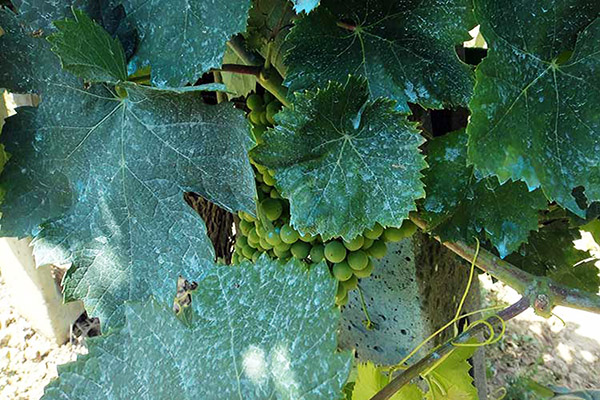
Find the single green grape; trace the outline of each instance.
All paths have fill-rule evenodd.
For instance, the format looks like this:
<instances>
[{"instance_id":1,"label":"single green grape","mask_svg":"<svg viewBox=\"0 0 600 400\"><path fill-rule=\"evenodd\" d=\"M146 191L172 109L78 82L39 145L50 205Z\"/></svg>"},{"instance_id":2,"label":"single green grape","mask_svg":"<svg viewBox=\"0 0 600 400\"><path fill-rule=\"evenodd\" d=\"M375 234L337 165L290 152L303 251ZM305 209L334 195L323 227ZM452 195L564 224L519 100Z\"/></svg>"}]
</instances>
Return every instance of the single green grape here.
<instances>
[{"instance_id":1,"label":"single green grape","mask_svg":"<svg viewBox=\"0 0 600 400\"><path fill-rule=\"evenodd\" d=\"M387 247L386 243L382 240L376 240L373 244L367 251L369 255L378 259L382 258L386 255L387 251Z\"/></svg>"},{"instance_id":2,"label":"single green grape","mask_svg":"<svg viewBox=\"0 0 600 400\"><path fill-rule=\"evenodd\" d=\"M264 125L261 118L262 112L257 110L253 110L255 111L251 111L248 115L248 117L250 121L253 125Z\"/></svg>"},{"instance_id":3,"label":"single green grape","mask_svg":"<svg viewBox=\"0 0 600 400\"><path fill-rule=\"evenodd\" d=\"M260 164L255 163L257 164L254 164L257 170L260 174L263 174L266 170L267 172L267 167L264 166Z\"/></svg>"},{"instance_id":4,"label":"single green grape","mask_svg":"<svg viewBox=\"0 0 600 400\"><path fill-rule=\"evenodd\" d=\"M260 174L256 174L255 177L256 181L260 183L264 182L263 176Z\"/></svg>"},{"instance_id":5,"label":"single green grape","mask_svg":"<svg viewBox=\"0 0 600 400\"><path fill-rule=\"evenodd\" d=\"M375 240L379 238L382 234L384 229L383 228L379 223L376 223L373 228L365 230L363 235L367 238Z\"/></svg>"},{"instance_id":6,"label":"single green grape","mask_svg":"<svg viewBox=\"0 0 600 400\"><path fill-rule=\"evenodd\" d=\"M281 201L271 198L267 198L261 202L260 205L265 215L270 221L274 221L278 219L281 215L283 211L283 207Z\"/></svg>"},{"instance_id":7,"label":"single green grape","mask_svg":"<svg viewBox=\"0 0 600 400\"><path fill-rule=\"evenodd\" d=\"M347 291L348 292L357 288L358 286L358 278L353 274L350 278L345 281L342 282Z\"/></svg>"},{"instance_id":8,"label":"single green grape","mask_svg":"<svg viewBox=\"0 0 600 400\"><path fill-rule=\"evenodd\" d=\"M248 240L247 241L249 246L250 246L256 249L260 247L259 241L257 238L256 240L248 236Z\"/></svg>"},{"instance_id":9,"label":"single green grape","mask_svg":"<svg viewBox=\"0 0 600 400\"><path fill-rule=\"evenodd\" d=\"M348 302L348 296L347 294L342 298L338 298L336 295L335 301L336 305L341 307L342 306L346 305Z\"/></svg>"},{"instance_id":10,"label":"single green grape","mask_svg":"<svg viewBox=\"0 0 600 400\"><path fill-rule=\"evenodd\" d=\"M274 186L276 181L275 181L274 177L269 174L265 174L267 173L263 174L263 180L264 182L272 187Z\"/></svg>"},{"instance_id":11,"label":"single green grape","mask_svg":"<svg viewBox=\"0 0 600 400\"><path fill-rule=\"evenodd\" d=\"M385 229L383 235L383 239L388 242L396 242L405 238L412 236L417 230L417 226L409 220L405 220L402 224L400 228L389 227Z\"/></svg>"},{"instance_id":12,"label":"single green grape","mask_svg":"<svg viewBox=\"0 0 600 400\"><path fill-rule=\"evenodd\" d=\"M334 264L332 271L335 278L339 281L344 281L348 280L352 275L353 277L353 272L352 270L346 261L342 261L342 262Z\"/></svg>"},{"instance_id":13,"label":"single green grape","mask_svg":"<svg viewBox=\"0 0 600 400\"><path fill-rule=\"evenodd\" d=\"M270 195L271 198L276 199L282 199L282 198L278 191L274 188L272 188L269 195Z\"/></svg>"},{"instance_id":14,"label":"single green grape","mask_svg":"<svg viewBox=\"0 0 600 400\"><path fill-rule=\"evenodd\" d=\"M321 262L324 258L324 246L321 244L314 244L311 249L310 252L310 256L311 260L313 263L317 263Z\"/></svg>"},{"instance_id":15,"label":"single green grape","mask_svg":"<svg viewBox=\"0 0 600 400\"><path fill-rule=\"evenodd\" d=\"M248 245L248 242L246 237L241 235L236 237L236 246L244 247Z\"/></svg>"},{"instance_id":16,"label":"single green grape","mask_svg":"<svg viewBox=\"0 0 600 400\"><path fill-rule=\"evenodd\" d=\"M359 250L363 245L364 243L364 237L360 235L349 241L344 240L344 245L348 250L353 251Z\"/></svg>"},{"instance_id":17,"label":"single green grape","mask_svg":"<svg viewBox=\"0 0 600 400\"><path fill-rule=\"evenodd\" d=\"M242 253L246 258L251 259L252 256L255 251L256 250L249 246L244 246L242 249Z\"/></svg>"},{"instance_id":18,"label":"single green grape","mask_svg":"<svg viewBox=\"0 0 600 400\"><path fill-rule=\"evenodd\" d=\"M260 120L260 124L265 126L269 124L269 122L267 118L266 111L261 111L259 115Z\"/></svg>"},{"instance_id":19,"label":"single green grape","mask_svg":"<svg viewBox=\"0 0 600 400\"><path fill-rule=\"evenodd\" d=\"M274 247L280 244L281 244L281 239L279 234L280 232L280 228L275 228L274 230L270 230L267 234L266 237L266 241Z\"/></svg>"},{"instance_id":20,"label":"single green grape","mask_svg":"<svg viewBox=\"0 0 600 400\"><path fill-rule=\"evenodd\" d=\"M256 110L261 108L264 104L263 100L260 95L254 93L254 94L249 95L246 100L246 104L249 109L252 110Z\"/></svg>"},{"instance_id":21,"label":"single green grape","mask_svg":"<svg viewBox=\"0 0 600 400\"><path fill-rule=\"evenodd\" d=\"M346 249L343 244L337 241L331 241L325 245L324 255L327 260L333 263L340 263L345 259L346 255Z\"/></svg>"},{"instance_id":22,"label":"single green grape","mask_svg":"<svg viewBox=\"0 0 600 400\"><path fill-rule=\"evenodd\" d=\"M256 228L253 227L249 232L247 237L248 243L255 242L253 243L258 243L260 239L258 234L257 233Z\"/></svg>"},{"instance_id":23,"label":"single green grape","mask_svg":"<svg viewBox=\"0 0 600 400\"><path fill-rule=\"evenodd\" d=\"M298 232L293 229L289 224L286 224L281 227L280 235L282 242L289 244L293 244L294 243L299 239L299 235Z\"/></svg>"},{"instance_id":24,"label":"single green grape","mask_svg":"<svg viewBox=\"0 0 600 400\"><path fill-rule=\"evenodd\" d=\"M252 222L256 221L256 218L255 218L251 215L250 214L243 211L240 211L238 214L239 218L248 222Z\"/></svg>"},{"instance_id":25,"label":"single green grape","mask_svg":"<svg viewBox=\"0 0 600 400\"><path fill-rule=\"evenodd\" d=\"M347 261L349 265L354 271L363 269L367 267L368 262L369 258L365 252L361 250L357 250L359 251L351 252L347 257Z\"/></svg>"},{"instance_id":26,"label":"single green grape","mask_svg":"<svg viewBox=\"0 0 600 400\"><path fill-rule=\"evenodd\" d=\"M240 231L243 235L247 236L250 230L252 229L253 225L253 224L245 220L240 220L239 225Z\"/></svg>"},{"instance_id":27,"label":"single green grape","mask_svg":"<svg viewBox=\"0 0 600 400\"><path fill-rule=\"evenodd\" d=\"M276 249L281 252L289 250L291 247L291 245L287 243L280 242L279 244L274 247Z\"/></svg>"},{"instance_id":28,"label":"single green grape","mask_svg":"<svg viewBox=\"0 0 600 400\"><path fill-rule=\"evenodd\" d=\"M364 242L361 248L362 250L366 250L370 248L374 242L374 241L375 240L366 238L365 237Z\"/></svg>"},{"instance_id":29,"label":"single green grape","mask_svg":"<svg viewBox=\"0 0 600 400\"><path fill-rule=\"evenodd\" d=\"M364 269L360 270L354 271L354 275L358 278L364 278L369 277L372 273L374 268L374 264L373 260L369 258L367 265Z\"/></svg>"},{"instance_id":30,"label":"single green grape","mask_svg":"<svg viewBox=\"0 0 600 400\"><path fill-rule=\"evenodd\" d=\"M269 250L273 248L274 246L269 243L268 242L265 237L261 237L259 241L261 247L267 250Z\"/></svg>"},{"instance_id":31,"label":"single green grape","mask_svg":"<svg viewBox=\"0 0 600 400\"><path fill-rule=\"evenodd\" d=\"M273 250L273 252L277 258L282 259L286 259L290 258L292 254L289 249L284 250L280 250L282 249L278 247L274 247Z\"/></svg>"},{"instance_id":32,"label":"single green grape","mask_svg":"<svg viewBox=\"0 0 600 400\"><path fill-rule=\"evenodd\" d=\"M256 221L255 224L255 229L259 238L263 238L266 237L267 232L263 225L260 221Z\"/></svg>"},{"instance_id":33,"label":"single green grape","mask_svg":"<svg viewBox=\"0 0 600 400\"><path fill-rule=\"evenodd\" d=\"M305 259L309 254L311 248L310 244L300 241L296 241L291 247L291 252L294 257L298 259Z\"/></svg>"},{"instance_id":34,"label":"single green grape","mask_svg":"<svg viewBox=\"0 0 600 400\"><path fill-rule=\"evenodd\" d=\"M260 190L266 194L270 194L270 192L272 188L266 183L261 183L259 187Z\"/></svg>"},{"instance_id":35,"label":"single green grape","mask_svg":"<svg viewBox=\"0 0 600 400\"><path fill-rule=\"evenodd\" d=\"M231 264L234 265L239 263L239 257L237 253L238 252L233 252L232 256L231 257Z\"/></svg>"}]
</instances>

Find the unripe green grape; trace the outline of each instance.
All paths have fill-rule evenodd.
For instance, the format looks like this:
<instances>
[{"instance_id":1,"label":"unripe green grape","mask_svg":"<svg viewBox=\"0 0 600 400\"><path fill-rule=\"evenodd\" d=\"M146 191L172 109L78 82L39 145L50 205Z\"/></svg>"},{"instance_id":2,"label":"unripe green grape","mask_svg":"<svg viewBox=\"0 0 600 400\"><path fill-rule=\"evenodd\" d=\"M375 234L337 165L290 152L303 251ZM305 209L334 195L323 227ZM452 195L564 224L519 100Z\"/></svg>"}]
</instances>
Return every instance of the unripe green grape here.
<instances>
[{"instance_id":1,"label":"unripe green grape","mask_svg":"<svg viewBox=\"0 0 600 400\"><path fill-rule=\"evenodd\" d=\"M306 233L308 234L300 235L299 238L300 240L307 243L312 243L316 238L317 237L310 234Z\"/></svg>"},{"instance_id":2,"label":"unripe green grape","mask_svg":"<svg viewBox=\"0 0 600 400\"><path fill-rule=\"evenodd\" d=\"M251 130L252 133L257 142L260 144L263 142L262 139L262 137L265 131L266 131L266 127L257 125L254 125Z\"/></svg>"},{"instance_id":3,"label":"unripe green grape","mask_svg":"<svg viewBox=\"0 0 600 400\"><path fill-rule=\"evenodd\" d=\"M248 243L254 242L252 243L258 243L260 239L257 233L256 228L252 228L249 232L247 237Z\"/></svg>"},{"instance_id":4,"label":"unripe green grape","mask_svg":"<svg viewBox=\"0 0 600 400\"><path fill-rule=\"evenodd\" d=\"M387 247L386 243L382 240L376 240L373 244L367 251L369 255L378 259L382 258L386 255L387 251Z\"/></svg>"},{"instance_id":5,"label":"unripe green grape","mask_svg":"<svg viewBox=\"0 0 600 400\"><path fill-rule=\"evenodd\" d=\"M266 237L266 241L271 245L275 247L276 246L280 244L281 244L281 239L279 234L280 230L281 229L277 228L273 230L268 231Z\"/></svg>"},{"instance_id":6,"label":"unripe green grape","mask_svg":"<svg viewBox=\"0 0 600 400\"><path fill-rule=\"evenodd\" d=\"M236 237L236 248L237 246L244 247L248 245L248 243L247 239L245 236L241 236L241 235Z\"/></svg>"},{"instance_id":7,"label":"unripe green grape","mask_svg":"<svg viewBox=\"0 0 600 400\"><path fill-rule=\"evenodd\" d=\"M349 292L357 288L358 286L358 278L353 274L350 278L345 281L342 282L348 293Z\"/></svg>"},{"instance_id":8,"label":"unripe green grape","mask_svg":"<svg viewBox=\"0 0 600 400\"><path fill-rule=\"evenodd\" d=\"M252 238L249 235L248 240L248 245L256 249L260 247L259 241L257 238L256 240Z\"/></svg>"},{"instance_id":9,"label":"unripe green grape","mask_svg":"<svg viewBox=\"0 0 600 400\"><path fill-rule=\"evenodd\" d=\"M372 239L374 240L379 238L382 234L384 229L383 228L379 223L376 223L373 228L365 230L363 235L367 238Z\"/></svg>"},{"instance_id":10,"label":"unripe green grape","mask_svg":"<svg viewBox=\"0 0 600 400\"><path fill-rule=\"evenodd\" d=\"M360 251L351 252L347 257L347 261L350 267L355 271L364 269L367 266L369 259L367 255L364 251L358 250Z\"/></svg>"},{"instance_id":11,"label":"unripe green grape","mask_svg":"<svg viewBox=\"0 0 600 400\"><path fill-rule=\"evenodd\" d=\"M310 252L310 257L312 262L315 263L321 262L324 258L324 246L321 244L314 244L311 249Z\"/></svg>"},{"instance_id":12,"label":"unripe green grape","mask_svg":"<svg viewBox=\"0 0 600 400\"><path fill-rule=\"evenodd\" d=\"M281 216L283 209L282 203L276 199L268 198L259 203L266 217L271 221L275 221Z\"/></svg>"},{"instance_id":13,"label":"unripe green grape","mask_svg":"<svg viewBox=\"0 0 600 400\"><path fill-rule=\"evenodd\" d=\"M340 263L345 259L346 255L346 249L343 244L337 241L331 241L325 245L325 249L324 254L327 260L333 263Z\"/></svg>"},{"instance_id":14,"label":"unripe green grape","mask_svg":"<svg viewBox=\"0 0 600 400\"><path fill-rule=\"evenodd\" d=\"M233 252L233 253L231 257L231 264L234 265L239 263L239 260L237 252Z\"/></svg>"},{"instance_id":15,"label":"unripe green grape","mask_svg":"<svg viewBox=\"0 0 600 400\"><path fill-rule=\"evenodd\" d=\"M283 250L280 249L282 248L274 247L273 250L273 252L277 258L282 259L286 259L290 258L292 254L291 253L289 249Z\"/></svg>"},{"instance_id":16,"label":"unripe green grape","mask_svg":"<svg viewBox=\"0 0 600 400\"><path fill-rule=\"evenodd\" d=\"M262 192L266 194L270 194L271 188L269 185L265 183L261 183L259 186L259 188Z\"/></svg>"},{"instance_id":17,"label":"unripe green grape","mask_svg":"<svg viewBox=\"0 0 600 400\"><path fill-rule=\"evenodd\" d=\"M269 195L270 195L271 198L276 199L282 199L282 198L278 191L274 188L272 188Z\"/></svg>"},{"instance_id":18,"label":"unripe green grape","mask_svg":"<svg viewBox=\"0 0 600 400\"><path fill-rule=\"evenodd\" d=\"M263 174L266 170L267 172L267 167L263 165L259 164L254 164L257 170L260 174Z\"/></svg>"},{"instance_id":19,"label":"unripe green grape","mask_svg":"<svg viewBox=\"0 0 600 400\"><path fill-rule=\"evenodd\" d=\"M261 108L264 104L263 100L260 95L254 93L254 94L249 95L246 100L246 104L249 109L251 110L255 110Z\"/></svg>"},{"instance_id":20,"label":"unripe green grape","mask_svg":"<svg viewBox=\"0 0 600 400\"><path fill-rule=\"evenodd\" d=\"M267 184L271 186L274 186L276 181L275 181L274 177L269 174L265 173L263 175L263 181Z\"/></svg>"},{"instance_id":21,"label":"unripe green grape","mask_svg":"<svg viewBox=\"0 0 600 400\"><path fill-rule=\"evenodd\" d=\"M256 251L252 254L251 259L255 264L259 257L260 257L261 253L260 251Z\"/></svg>"},{"instance_id":22,"label":"unripe green grape","mask_svg":"<svg viewBox=\"0 0 600 400\"><path fill-rule=\"evenodd\" d=\"M291 247L291 245L286 243L280 242L279 244L274 247L276 249L281 252L289 250Z\"/></svg>"},{"instance_id":23,"label":"unripe green grape","mask_svg":"<svg viewBox=\"0 0 600 400\"><path fill-rule=\"evenodd\" d=\"M389 227L384 230L383 237L384 240L390 242L396 242L405 238L412 236L417 230L417 226L409 220L405 220L400 228Z\"/></svg>"},{"instance_id":24,"label":"unripe green grape","mask_svg":"<svg viewBox=\"0 0 600 400\"><path fill-rule=\"evenodd\" d=\"M255 218L251 215L243 211L240 211L238 214L239 218L248 222L252 222L256 221L256 218Z\"/></svg>"},{"instance_id":25,"label":"unripe green grape","mask_svg":"<svg viewBox=\"0 0 600 400\"><path fill-rule=\"evenodd\" d=\"M305 259L309 254L311 248L310 244L301 241L297 241L292 245L290 250L293 256L298 259Z\"/></svg>"},{"instance_id":26,"label":"unripe green grape","mask_svg":"<svg viewBox=\"0 0 600 400\"><path fill-rule=\"evenodd\" d=\"M275 102L268 103L266 107L266 111L267 119L271 124L275 124L274 116L278 113L282 105L278 102L274 101Z\"/></svg>"},{"instance_id":27,"label":"unripe green grape","mask_svg":"<svg viewBox=\"0 0 600 400\"><path fill-rule=\"evenodd\" d=\"M336 297L342 298L347 295L347 291L345 287L342 283L343 282L338 281L337 289L336 293Z\"/></svg>"},{"instance_id":28,"label":"unripe green grape","mask_svg":"<svg viewBox=\"0 0 600 400\"><path fill-rule=\"evenodd\" d=\"M355 251L359 249L363 246L364 241L364 237L360 235L349 241L344 240L344 245L347 249L351 251Z\"/></svg>"},{"instance_id":29,"label":"unripe green grape","mask_svg":"<svg viewBox=\"0 0 600 400\"><path fill-rule=\"evenodd\" d=\"M260 183L264 182L263 176L260 174L256 174L255 177L256 181Z\"/></svg>"},{"instance_id":30,"label":"unripe green grape","mask_svg":"<svg viewBox=\"0 0 600 400\"><path fill-rule=\"evenodd\" d=\"M260 221L256 221L255 226L255 228L258 238L265 238L267 233L267 232L263 225Z\"/></svg>"},{"instance_id":31,"label":"unripe green grape","mask_svg":"<svg viewBox=\"0 0 600 400\"><path fill-rule=\"evenodd\" d=\"M335 278L339 281L344 281L350 279L351 276L353 276L353 272L352 270L346 261L342 261L342 262L334 264L333 269L332 267L332 272Z\"/></svg>"},{"instance_id":32,"label":"unripe green grape","mask_svg":"<svg viewBox=\"0 0 600 400\"><path fill-rule=\"evenodd\" d=\"M268 241L264 238L266 237L261 237L259 241L261 247L262 247L267 250L269 250L273 248L274 246L267 242Z\"/></svg>"},{"instance_id":33,"label":"unripe green grape","mask_svg":"<svg viewBox=\"0 0 600 400\"><path fill-rule=\"evenodd\" d=\"M242 253L246 258L250 259L255 251L256 250L249 246L244 246L242 249Z\"/></svg>"},{"instance_id":34,"label":"unripe green grape","mask_svg":"<svg viewBox=\"0 0 600 400\"><path fill-rule=\"evenodd\" d=\"M255 111L251 111L248 115L248 117L250 121L253 125L263 125L261 120L261 116L262 112L257 110L253 110Z\"/></svg>"},{"instance_id":35,"label":"unripe green grape","mask_svg":"<svg viewBox=\"0 0 600 400\"><path fill-rule=\"evenodd\" d=\"M261 111L259 115L260 120L260 124L265 126L269 124L269 122L267 118L266 111Z\"/></svg>"},{"instance_id":36,"label":"unripe green grape","mask_svg":"<svg viewBox=\"0 0 600 400\"><path fill-rule=\"evenodd\" d=\"M366 268L362 269L363 270L354 271L354 275L358 278L364 278L369 277L372 273L374 268L374 264L373 260L369 258Z\"/></svg>"},{"instance_id":37,"label":"unripe green grape","mask_svg":"<svg viewBox=\"0 0 600 400\"><path fill-rule=\"evenodd\" d=\"M374 241L375 240L371 239L365 238L364 241L363 246L361 248L362 250L366 250L370 248L373 245Z\"/></svg>"},{"instance_id":38,"label":"unripe green grape","mask_svg":"<svg viewBox=\"0 0 600 400\"><path fill-rule=\"evenodd\" d=\"M340 298L339 299L336 295L335 301L336 305L341 306L339 307L346 305L348 302L348 297L347 293L344 297Z\"/></svg>"},{"instance_id":39,"label":"unripe green grape","mask_svg":"<svg viewBox=\"0 0 600 400\"><path fill-rule=\"evenodd\" d=\"M293 229L289 224L286 224L281 227L280 235L282 242L289 244L293 244L294 243L299 239L299 235L298 232Z\"/></svg>"},{"instance_id":40,"label":"unripe green grape","mask_svg":"<svg viewBox=\"0 0 600 400\"><path fill-rule=\"evenodd\" d=\"M250 230L252 229L253 225L253 224L249 222L244 220L240 220L239 225L240 231L243 235L247 236Z\"/></svg>"}]
</instances>

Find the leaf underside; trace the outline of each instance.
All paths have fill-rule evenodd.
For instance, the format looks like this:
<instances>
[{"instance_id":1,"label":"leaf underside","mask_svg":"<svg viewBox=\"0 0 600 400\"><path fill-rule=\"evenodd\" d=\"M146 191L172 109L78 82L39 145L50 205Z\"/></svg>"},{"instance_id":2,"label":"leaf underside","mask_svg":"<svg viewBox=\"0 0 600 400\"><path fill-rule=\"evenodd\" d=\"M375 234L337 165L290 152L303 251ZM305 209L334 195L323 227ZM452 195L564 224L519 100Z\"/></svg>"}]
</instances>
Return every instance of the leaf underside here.
<instances>
[{"instance_id":1,"label":"leaf underside","mask_svg":"<svg viewBox=\"0 0 600 400\"><path fill-rule=\"evenodd\" d=\"M580 216L585 216L585 210L578 205L573 194L573 189L582 187L589 203L600 200L600 112L600 75L597 69L600 58L600 3L594 0L583 1L574 6L572 1L561 0L550 3L539 1L524 2L518 1L499 2L492 0L476 0L475 7L482 32L490 48L487 56L477 69L477 85L470 107L473 113L467 130L469 137L469 161L485 175L496 175L502 182L509 179L525 181L530 188L541 187L547 197Z\"/></svg>"},{"instance_id":2,"label":"leaf underside","mask_svg":"<svg viewBox=\"0 0 600 400\"><path fill-rule=\"evenodd\" d=\"M125 325L107 335L88 341L89 354L78 358L76 362L59 367L59 378L47 386L44 399L87 399L100 397L106 399L173 399L174 394L181 399L336 399L348 376L351 364L351 353L337 353L336 333L340 312L333 306L336 284L324 263L314 266L309 273L302 263L294 259L285 265L262 256L255 266L247 262L239 266L207 266L193 279L200 285L192 295L193 315L189 325L182 323L170 309L153 300L143 303L130 303L125 306Z\"/></svg>"},{"instance_id":3,"label":"leaf underside","mask_svg":"<svg viewBox=\"0 0 600 400\"><path fill-rule=\"evenodd\" d=\"M454 47L471 37L466 32L475 25L472 15L471 2L467 0L414 0L401 2L390 0L367 2L360 0L329 0L322 3L317 10L297 22L287 39L292 47L285 60L289 68L285 82L292 92L325 86L329 80L343 83L349 74L362 76L368 79L371 96L376 97L388 97L398 101L397 108L409 113L408 102L417 103L427 108L436 108L466 106L472 93L473 77L470 68L459 60ZM342 24L354 25L357 29L343 28Z\"/></svg>"},{"instance_id":4,"label":"leaf underside","mask_svg":"<svg viewBox=\"0 0 600 400\"><path fill-rule=\"evenodd\" d=\"M290 199L291 224L303 233L320 234L324 240L340 236L350 239L370 228L377 222L385 226L399 226L415 206L415 200L424 196L420 172L426 165L418 147L423 142L414 125L394 109L394 102L387 99L370 99L365 79L350 78L344 86L333 82L324 90L296 94L293 109L285 109L276 116L277 126L264 135L264 143L252 150L251 155L258 162L274 170L278 188L284 197Z\"/></svg>"}]
</instances>

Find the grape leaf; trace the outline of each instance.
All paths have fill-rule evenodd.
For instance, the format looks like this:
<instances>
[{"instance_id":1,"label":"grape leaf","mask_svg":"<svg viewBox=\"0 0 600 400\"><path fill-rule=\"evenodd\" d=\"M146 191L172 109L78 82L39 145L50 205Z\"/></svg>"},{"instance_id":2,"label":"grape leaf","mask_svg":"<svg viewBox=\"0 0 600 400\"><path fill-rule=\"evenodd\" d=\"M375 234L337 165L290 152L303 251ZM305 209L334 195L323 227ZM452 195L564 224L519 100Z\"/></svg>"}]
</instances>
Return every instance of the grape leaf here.
<instances>
[{"instance_id":1,"label":"grape leaf","mask_svg":"<svg viewBox=\"0 0 600 400\"><path fill-rule=\"evenodd\" d=\"M369 362L357 364L357 379L352 394L352 400L369 400L385 386L388 382L388 377L370 361ZM420 388L414 384L408 384L403 387L390 398L390 400L422 400L424 395Z\"/></svg>"},{"instance_id":2,"label":"grape leaf","mask_svg":"<svg viewBox=\"0 0 600 400\"><path fill-rule=\"evenodd\" d=\"M225 50L226 42L232 35L245 30L250 0L233 0L223 1L197 0L192 2L187 0L172 0L167 6L163 0L121 0L131 22L138 30L140 41L137 51L130 63L130 72L148 65L152 65L152 83L159 87L169 86L176 87L195 82L204 72L220 66Z\"/></svg>"},{"instance_id":3,"label":"grape leaf","mask_svg":"<svg viewBox=\"0 0 600 400\"><path fill-rule=\"evenodd\" d=\"M68 17L72 14L71 9L72 7L83 11L88 15L95 17L100 16L100 7L109 0L11 0L18 12L18 16L19 20L35 30L40 30L44 33L55 32L54 21Z\"/></svg>"},{"instance_id":4,"label":"grape leaf","mask_svg":"<svg viewBox=\"0 0 600 400\"><path fill-rule=\"evenodd\" d=\"M104 336L87 341L89 354L79 357L76 362L59 367L59 378L48 385L43 399L87 399L99 397L109 399L199 399L337 399L349 374L352 358L350 352L340 353L336 352L339 311L332 305L337 285L325 264L321 263L307 272L306 267L295 259L283 265L264 256L254 265L247 262L233 268L229 266L206 266L197 274L198 290L191 294L194 317L189 325L182 323L170 309L153 300L145 303L131 303L126 305L124 326Z\"/></svg>"},{"instance_id":5,"label":"grape leaf","mask_svg":"<svg viewBox=\"0 0 600 400\"><path fill-rule=\"evenodd\" d=\"M583 231L589 232L592 236L594 240L597 244L600 244L600 221L599 219L595 219L580 227Z\"/></svg>"},{"instance_id":6,"label":"grape leaf","mask_svg":"<svg viewBox=\"0 0 600 400\"><path fill-rule=\"evenodd\" d=\"M416 0L400 2L391 0L368 2L361 0L327 0L315 12L297 22L288 37L292 47L285 60L289 67L285 82L293 92L324 85L329 80L345 80L348 74L359 74L368 79L371 94L375 97L383 96L397 100L399 109L408 112L408 102L417 103L427 108L457 107L466 105L472 93L473 79L471 68L459 61L454 47L471 38L467 31L475 24L472 17L471 2L467 0Z\"/></svg>"},{"instance_id":7,"label":"grape leaf","mask_svg":"<svg viewBox=\"0 0 600 400\"><path fill-rule=\"evenodd\" d=\"M411 210L415 209L415 200L425 195L420 172L426 165L418 148L423 141L414 125L395 110L395 102L385 98L369 99L368 85L364 79L351 77L344 86L332 81L324 91L296 93L293 108L285 109L276 116L277 124L274 130L267 131L263 137L264 143L253 149L251 155L259 163L275 170L276 184L282 195L290 200L291 224L303 233L321 234L324 240L340 236L351 239L377 222L385 226L399 226Z\"/></svg>"},{"instance_id":8,"label":"grape leaf","mask_svg":"<svg viewBox=\"0 0 600 400\"><path fill-rule=\"evenodd\" d=\"M309 13L316 8L319 4L320 0L291 0L294 5L294 9L297 13L304 12Z\"/></svg>"},{"instance_id":9,"label":"grape leaf","mask_svg":"<svg viewBox=\"0 0 600 400\"><path fill-rule=\"evenodd\" d=\"M235 97L246 96L256 88L256 78L251 75L226 72L221 72L222 80L229 93L228 96L230 99ZM235 52L228 47L225 52L223 60L223 64L243 64L242 60L237 56Z\"/></svg>"},{"instance_id":10,"label":"grape leaf","mask_svg":"<svg viewBox=\"0 0 600 400\"><path fill-rule=\"evenodd\" d=\"M467 166L467 137L463 129L435 139L428 144L427 162L430 168L426 170L424 180L427 195L423 203L424 216L430 228L445 241L464 241L472 244L475 237L480 237L484 234L498 250L502 258L516 250L526 241L530 231L537 230L538 224L538 211L547 208L547 202L540 189L530 192L523 182L507 182L500 185L495 177L480 179L474 174L472 166Z\"/></svg>"},{"instance_id":11,"label":"grape leaf","mask_svg":"<svg viewBox=\"0 0 600 400\"><path fill-rule=\"evenodd\" d=\"M600 75L597 70L600 60L600 2L593 0L581 1L575 6L572 1L562 0L553 2L535 1L524 3L519 1L499 2L492 0L476 0L476 13L481 25L481 30L489 46L488 55L478 67L476 91L470 106L472 114L467 130L469 137L468 160L485 175L497 175L502 183L509 179L525 181L530 188L541 187L547 197L580 216L585 218L585 212L577 203L572 193L574 188L583 187L589 202L600 201L600 152L598 100L600 96Z\"/></svg>"},{"instance_id":12,"label":"grape leaf","mask_svg":"<svg viewBox=\"0 0 600 400\"><path fill-rule=\"evenodd\" d=\"M296 16L289 1L285 0L254 0L249 13L247 32L244 34L248 48L257 52L270 62L283 77L287 72L287 68L284 62L284 55L289 51L290 43L285 40L292 26L293 20Z\"/></svg>"},{"instance_id":13,"label":"grape leaf","mask_svg":"<svg viewBox=\"0 0 600 400\"><path fill-rule=\"evenodd\" d=\"M48 39L53 46L52 51L60 57L62 68L89 82L110 82L114 83L127 80L127 72L124 51L118 39L114 39L102 28L81 11L73 10L73 19L60 20L55 22L58 32L52 35Z\"/></svg>"},{"instance_id":14,"label":"grape leaf","mask_svg":"<svg viewBox=\"0 0 600 400\"><path fill-rule=\"evenodd\" d=\"M0 38L0 53L6 56L0 62L0 78L17 91L34 91L43 98L39 108L22 108L17 115L8 119L1 139L13 155L0 179L0 185L7 192L3 206L2 234L9 236L35 235L35 253L38 264L53 262L74 262L64 281L66 299L83 298L90 314L101 317L109 326L121 318L120 305L126 300L146 298L150 293L164 300L170 294L163 284L172 274L184 272L185 266L213 261L214 252L205 232L204 222L184 203L183 192L193 191L229 210L253 210L255 193L253 174L245 153L252 145L244 115L229 104L208 107L197 92L178 93L125 83L122 88L129 93L125 98L116 97L107 86L95 85L86 89L81 81L60 70L58 58L50 52L50 45L45 39L28 36L10 14L4 12L0 18L7 34ZM36 227L44 222L42 232Z\"/></svg>"},{"instance_id":15,"label":"grape leaf","mask_svg":"<svg viewBox=\"0 0 600 400\"><path fill-rule=\"evenodd\" d=\"M425 397L429 400L441 399L454 400L478 400L479 396L476 388L473 384L473 379L469 372L471 368L471 366L468 360L474 353L477 347L457 347L440 363L432 370L427 374L428 380L435 380L436 384L430 385L430 390Z\"/></svg>"},{"instance_id":16,"label":"grape leaf","mask_svg":"<svg viewBox=\"0 0 600 400\"><path fill-rule=\"evenodd\" d=\"M569 227L567 220L558 220L547 224L537 232L532 233L528 243L521 246L520 250L507 257L507 261L524 270L539 276L547 276L560 283L593 293L597 293L600 286L599 270L595 263L596 259L590 259L589 253L576 249L572 242L580 237L578 229Z\"/></svg>"}]
</instances>

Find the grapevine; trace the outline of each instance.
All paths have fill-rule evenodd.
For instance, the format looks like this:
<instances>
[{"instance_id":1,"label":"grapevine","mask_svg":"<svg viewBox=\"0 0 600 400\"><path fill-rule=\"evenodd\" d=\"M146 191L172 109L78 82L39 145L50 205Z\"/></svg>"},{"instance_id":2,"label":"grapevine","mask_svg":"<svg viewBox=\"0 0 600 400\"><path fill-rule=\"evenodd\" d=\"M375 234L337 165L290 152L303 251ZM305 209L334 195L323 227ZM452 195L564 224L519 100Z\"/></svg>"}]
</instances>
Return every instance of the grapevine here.
<instances>
[{"instance_id":1,"label":"grapevine","mask_svg":"<svg viewBox=\"0 0 600 400\"><path fill-rule=\"evenodd\" d=\"M352 400L478 398L481 382L470 373L474 350L501 341L510 319L529 308L548 319L558 305L600 314L600 276L594 259L572 245L584 229L600 240L599 126L600 2L591 1L404 0L203 0L27 1L3 1L0 13L0 89L37 99L8 112L0 105L0 236L31 237L36 264L70 265L60 285L65 301L81 300L88 314L101 320L102 336L87 343L89 353L59 368L59 377L46 387L43 400L105 398L110 399L337 399ZM477 311L465 309L477 268L514 288L523 298L506 308L494 305ZM403 317L414 317L422 332L399 329ZM407 343L394 342L385 334L399 330ZM471 266L468 277L459 270L464 261ZM480 33L472 41L469 33L477 25Z\"/></svg>"}]
</instances>

